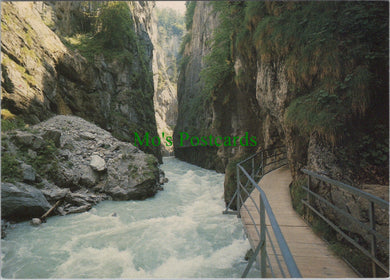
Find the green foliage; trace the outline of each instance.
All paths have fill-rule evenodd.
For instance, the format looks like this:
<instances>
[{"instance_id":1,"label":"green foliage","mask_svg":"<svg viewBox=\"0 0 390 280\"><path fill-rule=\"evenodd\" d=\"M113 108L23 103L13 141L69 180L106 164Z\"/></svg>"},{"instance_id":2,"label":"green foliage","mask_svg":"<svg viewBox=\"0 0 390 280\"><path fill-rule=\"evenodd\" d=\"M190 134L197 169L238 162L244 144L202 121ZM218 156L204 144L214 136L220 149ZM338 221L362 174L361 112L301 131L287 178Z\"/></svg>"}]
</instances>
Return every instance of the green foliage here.
<instances>
[{"instance_id":1,"label":"green foliage","mask_svg":"<svg viewBox=\"0 0 390 280\"><path fill-rule=\"evenodd\" d=\"M196 1L186 1L186 6L185 21L185 25L187 30L190 30L192 27L194 13L196 5Z\"/></svg>"},{"instance_id":2,"label":"green foliage","mask_svg":"<svg viewBox=\"0 0 390 280\"><path fill-rule=\"evenodd\" d=\"M340 165L349 170L351 170L355 172L354 179L357 184L365 183L368 184L388 184L389 148L388 126L384 123L378 123L378 121L370 118L366 118L367 120L358 123L365 129L359 129L358 125L354 125L355 129L344 133L344 138L341 144L334 148L335 155L340 161Z\"/></svg>"},{"instance_id":3,"label":"green foliage","mask_svg":"<svg viewBox=\"0 0 390 280\"><path fill-rule=\"evenodd\" d=\"M100 30L96 35L101 41L104 47L109 49L122 50L130 44L134 43L135 39L135 33L132 26L133 26L132 18L130 10L126 2L107 2L101 9L99 16L97 21L100 26Z\"/></svg>"},{"instance_id":4,"label":"green foliage","mask_svg":"<svg viewBox=\"0 0 390 280\"><path fill-rule=\"evenodd\" d=\"M45 144L40 148L35 150L36 156L27 153L28 147L24 146L18 147L15 152L9 152L9 145L6 133L2 138L1 172L1 181L14 182L22 179L22 170L20 166L21 162L24 162L32 166L35 171L42 176L47 176L52 179L57 177L58 172L58 151L53 141L51 140L45 140ZM35 131L29 131L32 133Z\"/></svg>"},{"instance_id":5,"label":"green foliage","mask_svg":"<svg viewBox=\"0 0 390 280\"><path fill-rule=\"evenodd\" d=\"M370 263L371 263L371 260L359 250L351 246L347 243L345 242L341 242L334 240L330 243L330 248L339 256L349 261L349 263L359 271L363 276L368 277L372 277L372 272ZM381 277L386 277L386 275L382 275ZM381 272L379 269L378 273L381 274Z\"/></svg>"},{"instance_id":6,"label":"green foliage","mask_svg":"<svg viewBox=\"0 0 390 280\"><path fill-rule=\"evenodd\" d=\"M225 187L224 185L225 192L224 196L227 203L229 203L233 196L237 188L237 164L242 161L248 157L250 153L242 153L238 155L237 155L233 158L230 159L225 169ZM236 210L237 206L237 202L235 197L230 207L234 210ZM247 180L248 179L244 176L241 177L241 182L245 185ZM246 193L242 192L243 199L245 200L245 194ZM250 189L249 192L251 191Z\"/></svg>"},{"instance_id":7,"label":"green foliage","mask_svg":"<svg viewBox=\"0 0 390 280\"><path fill-rule=\"evenodd\" d=\"M342 134L342 129L349 120L364 115L371 105L371 100L384 92L382 88L386 85L383 76L378 75L383 69L379 70L375 69L380 61L388 62L387 48L388 14L385 3L378 5L366 2L249 2L246 17L247 28L253 32L253 40L261 60L266 62L277 61L284 61L286 65L286 72L291 91L302 97L293 101L287 111L286 120L304 133L310 133L314 131L334 142L337 136Z\"/></svg>"},{"instance_id":8,"label":"green foliage","mask_svg":"<svg viewBox=\"0 0 390 280\"><path fill-rule=\"evenodd\" d=\"M348 113L345 109L339 97L324 90L318 90L309 94L301 96L293 100L288 108L286 115L286 118L290 124L298 126L301 132L308 135L315 131L319 132L322 135L329 133L328 137L335 143L334 135L343 127L343 123L336 120L340 119L344 119L348 117Z\"/></svg>"},{"instance_id":9,"label":"green foliage","mask_svg":"<svg viewBox=\"0 0 390 280\"><path fill-rule=\"evenodd\" d=\"M7 152L2 152L1 159L1 180L5 182L13 182L17 179L21 178L22 176L22 172L20 167L20 163L17 160L15 156Z\"/></svg>"},{"instance_id":10,"label":"green foliage","mask_svg":"<svg viewBox=\"0 0 390 280\"><path fill-rule=\"evenodd\" d=\"M17 117L17 118L9 120L1 119L1 131L4 132L16 129L24 128L26 124L24 122L22 118Z\"/></svg>"},{"instance_id":11,"label":"green foliage","mask_svg":"<svg viewBox=\"0 0 390 280\"><path fill-rule=\"evenodd\" d=\"M182 16L174 10L165 8L166 9L156 9L156 14L158 27L162 27L159 30L160 33L160 30L165 33L164 35L169 37L174 36L181 38L183 35L185 29L183 16Z\"/></svg>"},{"instance_id":12,"label":"green foliage","mask_svg":"<svg viewBox=\"0 0 390 280\"><path fill-rule=\"evenodd\" d=\"M206 58L206 67L201 73L205 86L204 90L211 95L229 94L229 92L218 93L229 80L234 80L238 83L250 83L245 73L234 74L233 68L237 55L256 65L254 58L264 63L281 63L285 68L289 90L292 94L291 103L287 109L285 117L288 124L297 128L301 134L308 135L315 132L334 143L342 137L344 129L351 121L364 117L369 110L373 110L374 103L387 103L388 69L388 3L358 2L330 2L322 1L300 2L256 1L243 2L226 1L217 1L212 3L214 10L218 15L219 23L212 40L212 50Z\"/></svg>"},{"instance_id":13,"label":"green foliage","mask_svg":"<svg viewBox=\"0 0 390 280\"><path fill-rule=\"evenodd\" d=\"M134 58L134 53L138 51L142 52L138 43L136 34L134 30L131 12L126 2L120 2L114 1L112 2L106 2L99 5L90 11L85 13L85 17L90 18L91 27L84 29L88 32L75 34L69 37L63 37L65 45L71 49L75 50L79 50L81 54L91 62L94 60L95 55L99 54L103 54L108 61L117 60L123 60L130 64ZM142 57L141 52L138 57Z\"/></svg>"},{"instance_id":14,"label":"green foliage","mask_svg":"<svg viewBox=\"0 0 390 280\"><path fill-rule=\"evenodd\" d=\"M179 54L178 46L176 45L176 41L180 41L182 39L185 29L184 16L180 14L174 10L169 8L161 9L155 8L155 14L157 19L158 35L157 37L158 41L158 45L164 52L165 59L167 68L165 72L168 74L169 80L173 83L177 83L177 67L179 58L182 54ZM165 85L159 85L159 87L163 87Z\"/></svg>"},{"instance_id":15,"label":"green foliage","mask_svg":"<svg viewBox=\"0 0 390 280\"><path fill-rule=\"evenodd\" d=\"M371 163L379 166L388 165L388 160L389 148L388 144L383 143L377 139L375 139L368 135L364 135L359 143L359 150L362 151L360 155L362 159L361 163L360 163L363 168Z\"/></svg>"},{"instance_id":16,"label":"green foliage","mask_svg":"<svg viewBox=\"0 0 390 280\"><path fill-rule=\"evenodd\" d=\"M179 48L178 57L177 59L180 71L184 71L185 67L186 67L189 60L189 57L185 56L184 52L186 47L186 45L190 43L192 38L192 31L191 33L194 13L196 5L196 1L187 1L186 4L186 10L185 17L184 19L187 32L182 38L182 40Z\"/></svg>"},{"instance_id":17,"label":"green foliage","mask_svg":"<svg viewBox=\"0 0 390 280\"><path fill-rule=\"evenodd\" d=\"M1 109L1 131L4 132L12 130L21 128L25 128L26 125L23 120L19 117L13 114L7 109Z\"/></svg>"},{"instance_id":18,"label":"green foliage","mask_svg":"<svg viewBox=\"0 0 390 280\"><path fill-rule=\"evenodd\" d=\"M235 38L241 27L243 14L245 6L240 2L233 2L217 1L212 3L214 11L217 13L220 21L218 29L214 31L213 38L211 42L211 51L205 58L206 66L201 73L201 78L204 83L203 91L208 95L216 94L225 84L232 81L234 76L235 49L234 48Z\"/></svg>"},{"instance_id":19,"label":"green foliage","mask_svg":"<svg viewBox=\"0 0 390 280\"><path fill-rule=\"evenodd\" d=\"M186 45L190 43L191 42L192 34L193 33L189 32L184 35L182 40L181 43L179 50L179 55L181 58L184 54L184 52Z\"/></svg>"},{"instance_id":20,"label":"green foliage","mask_svg":"<svg viewBox=\"0 0 390 280\"><path fill-rule=\"evenodd\" d=\"M51 140L47 140L44 146L36 151L37 152L37 156L33 158L27 156L26 161L29 164L40 174L49 176L49 178L55 178L58 172L58 158L57 160L58 151L53 141Z\"/></svg>"}]
</instances>

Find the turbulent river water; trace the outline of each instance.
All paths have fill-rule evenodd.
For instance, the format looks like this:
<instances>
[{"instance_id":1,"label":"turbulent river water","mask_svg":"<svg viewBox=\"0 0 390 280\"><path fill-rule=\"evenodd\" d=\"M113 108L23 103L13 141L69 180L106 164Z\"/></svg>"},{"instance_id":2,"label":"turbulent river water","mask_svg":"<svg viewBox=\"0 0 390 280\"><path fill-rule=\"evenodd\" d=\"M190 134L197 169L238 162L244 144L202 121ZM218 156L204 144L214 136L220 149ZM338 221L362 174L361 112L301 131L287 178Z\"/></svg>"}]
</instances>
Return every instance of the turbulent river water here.
<instances>
[{"instance_id":1,"label":"turbulent river water","mask_svg":"<svg viewBox=\"0 0 390 280\"><path fill-rule=\"evenodd\" d=\"M164 163L161 167L165 172L169 181L155 197L142 201L128 201L124 202L106 201L99 204L88 212L61 217L52 217L39 227L32 227L28 222L17 224L2 241L2 276L6 278L185 278L212 277L239 278L245 267L244 255L249 248L249 242L245 240L241 223L235 216L222 215L224 205L223 198L223 175L182 162L174 158L164 158Z\"/></svg>"}]
</instances>

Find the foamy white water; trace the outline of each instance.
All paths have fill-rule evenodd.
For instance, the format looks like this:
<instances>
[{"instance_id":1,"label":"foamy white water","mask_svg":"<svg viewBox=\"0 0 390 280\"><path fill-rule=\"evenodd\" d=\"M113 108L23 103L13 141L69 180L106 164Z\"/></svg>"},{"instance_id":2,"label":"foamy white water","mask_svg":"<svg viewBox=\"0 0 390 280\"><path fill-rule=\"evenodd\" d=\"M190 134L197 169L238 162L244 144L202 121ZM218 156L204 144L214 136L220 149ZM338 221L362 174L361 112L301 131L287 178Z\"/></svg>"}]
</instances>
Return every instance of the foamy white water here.
<instances>
[{"instance_id":1,"label":"foamy white water","mask_svg":"<svg viewBox=\"0 0 390 280\"><path fill-rule=\"evenodd\" d=\"M221 215L224 208L223 195L223 185L224 175L197 167L173 158L165 158L162 167L169 181L155 197L142 201L132 201L120 202L106 201L99 204L88 212L62 217L52 217L39 227L31 227L28 222L19 224L2 241L2 276L6 278L185 278L214 277L235 278L240 277L246 265L244 258L246 252L250 247L248 241L244 239L242 224L234 215ZM252 276L257 277L256 271L252 271ZM111 216L115 212L117 217Z\"/></svg>"}]
</instances>

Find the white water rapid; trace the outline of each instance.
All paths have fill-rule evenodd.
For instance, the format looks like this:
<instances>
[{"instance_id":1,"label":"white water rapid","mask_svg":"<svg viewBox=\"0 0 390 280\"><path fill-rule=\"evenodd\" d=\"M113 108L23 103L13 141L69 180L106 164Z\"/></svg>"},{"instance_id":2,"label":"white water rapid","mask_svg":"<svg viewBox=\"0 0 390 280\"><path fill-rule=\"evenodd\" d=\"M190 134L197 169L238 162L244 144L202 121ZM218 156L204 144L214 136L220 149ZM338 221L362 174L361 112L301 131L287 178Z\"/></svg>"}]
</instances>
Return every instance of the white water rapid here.
<instances>
[{"instance_id":1,"label":"white water rapid","mask_svg":"<svg viewBox=\"0 0 390 280\"><path fill-rule=\"evenodd\" d=\"M106 201L99 204L88 212L61 217L52 217L39 227L32 227L28 222L17 224L2 241L2 276L6 278L186 278L213 277L234 278L240 277L246 265L244 258L245 254L250 247L248 241L244 239L243 229L240 221L235 216L222 214L224 206L223 197L223 175L182 162L174 158L165 158L162 167L169 181L155 197L142 201ZM252 276L257 277L255 270Z\"/></svg>"}]
</instances>

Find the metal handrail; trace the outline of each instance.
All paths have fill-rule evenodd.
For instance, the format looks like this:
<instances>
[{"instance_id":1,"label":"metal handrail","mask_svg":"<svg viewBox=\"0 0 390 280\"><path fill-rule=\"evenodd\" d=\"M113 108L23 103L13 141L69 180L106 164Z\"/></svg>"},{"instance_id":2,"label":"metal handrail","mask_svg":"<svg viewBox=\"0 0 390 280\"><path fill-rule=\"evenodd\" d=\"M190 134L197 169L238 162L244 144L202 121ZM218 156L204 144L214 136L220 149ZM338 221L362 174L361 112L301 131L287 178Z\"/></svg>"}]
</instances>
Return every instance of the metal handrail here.
<instances>
[{"instance_id":1,"label":"metal handrail","mask_svg":"<svg viewBox=\"0 0 390 280\"><path fill-rule=\"evenodd\" d=\"M286 151L280 152L283 147L279 147L271 149L262 150L241 161L236 165L237 173L237 189L223 214L230 214L235 213L240 218L240 210L247 211L250 219L254 226L260 241L256 248L254 253L248 262L248 264L242 276L245 279L253 263L260 253L260 269L261 277L266 277L266 263L268 262L269 267L273 276L275 276L266 248L267 236L273 250L275 251L274 244L270 238L270 234L265 223L265 215L267 215L271 225L272 230L279 247L288 271L291 277L298 278L302 277L284 237L264 191L259 187L254 178L258 178L259 182L264 175L286 164L284 163L265 171L266 168L274 164L280 163L286 159ZM257 229L254 217L246 206L245 201L250 198L260 216L260 231ZM260 205L257 205L246 188L250 185L254 189L258 189L260 196ZM228 211L234 198L236 198L237 206L237 211ZM275 253L276 260L283 277L285 277L285 273L276 254ZM250 173L242 166L251 160ZM260 155L260 162L255 169L255 158ZM240 175L243 174L247 182L242 185ZM267 159L275 159L267 163ZM276 159L278 156L282 156L282 158ZM243 195L247 196L243 200Z\"/></svg>"},{"instance_id":2,"label":"metal handrail","mask_svg":"<svg viewBox=\"0 0 390 280\"><path fill-rule=\"evenodd\" d=\"M288 270L291 277L296 278L300 278L302 277L293 257L285 239L281 231L275 216L270 205L265 193L258 185L249 175L243 167L239 166L239 167L244 174L251 182L260 193L260 198L261 204L264 207L268 217L276 239L277 241ZM260 228L265 228L265 222L260 224ZM265 277L265 272L263 267L262 276Z\"/></svg>"},{"instance_id":3,"label":"metal handrail","mask_svg":"<svg viewBox=\"0 0 390 280\"><path fill-rule=\"evenodd\" d=\"M387 244L389 244L389 239L375 230L375 205L376 205L389 211L389 202L371 194L363 191L357 188L313 172L306 169L300 170L309 177L307 186L300 186L307 194L306 200L300 200L306 207L308 216L310 210L322 219L336 231L346 240L370 259L372 263L372 271L373 277L377 277L376 266L380 267L384 272L389 273L388 265L381 262L377 257L377 248L376 244L377 238L383 241ZM361 222L355 217L332 203L325 198L314 192L310 188L311 182L313 178L318 180L340 188L353 194L366 199L369 201L369 226ZM322 214L319 210L315 208L312 202L313 197L331 208L354 224L357 225L371 235L370 242L370 246L369 250L366 249L347 234L339 227Z\"/></svg>"},{"instance_id":4,"label":"metal handrail","mask_svg":"<svg viewBox=\"0 0 390 280\"><path fill-rule=\"evenodd\" d=\"M276 157L277 156L281 155L286 154L286 152L282 152L277 154L273 154L272 156L264 157L264 154L270 152L270 151L274 151L286 148L282 146L278 146L278 147L268 149L260 150L260 151L253 154L236 164L236 167L240 165L241 166L246 163L250 160L252 160L252 164L251 166L252 170L251 172L252 178L256 179L259 181L262 177L275 169L275 168L270 170L266 172L264 172L264 168L275 162L272 162L268 164L264 164L264 160L265 160L274 156ZM239 212L229 210L231 207L231 205L234 200L237 197L239 189L237 186L236 192L235 192L230 200L230 201L226 207L225 211L223 211L223 214L236 214ZM258 166L259 168L256 172L255 167L254 158L259 155L261 156L259 165ZM238 169L237 170L237 181L239 180ZM249 181L247 181L246 185L245 183L245 189L248 185ZM259 175L260 171L261 173L259 177Z\"/></svg>"},{"instance_id":5,"label":"metal handrail","mask_svg":"<svg viewBox=\"0 0 390 280\"><path fill-rule=\"evenodd\" d=\"M386 201L380 198L369 193L363 191L355 187L346 184L339 181L334 180L314 172L306 169L302 169L302 172L312 177L335 186L337 186L350 192L365 198L370 201L375 203L382 207L387 208L389 207L389 202Z\"/></svg>"}]
</instances>

